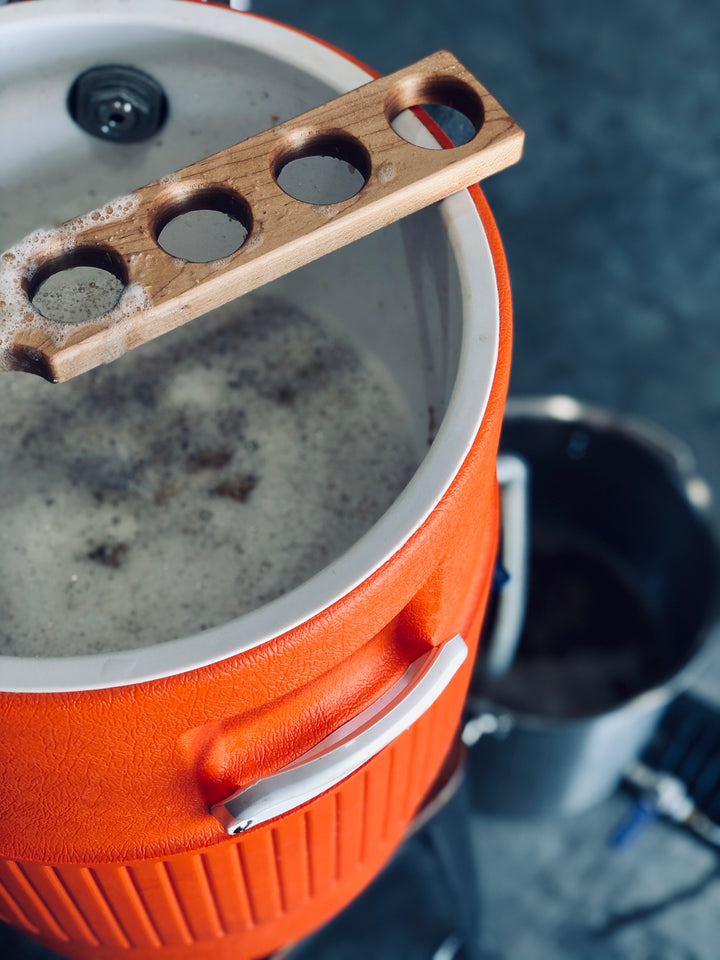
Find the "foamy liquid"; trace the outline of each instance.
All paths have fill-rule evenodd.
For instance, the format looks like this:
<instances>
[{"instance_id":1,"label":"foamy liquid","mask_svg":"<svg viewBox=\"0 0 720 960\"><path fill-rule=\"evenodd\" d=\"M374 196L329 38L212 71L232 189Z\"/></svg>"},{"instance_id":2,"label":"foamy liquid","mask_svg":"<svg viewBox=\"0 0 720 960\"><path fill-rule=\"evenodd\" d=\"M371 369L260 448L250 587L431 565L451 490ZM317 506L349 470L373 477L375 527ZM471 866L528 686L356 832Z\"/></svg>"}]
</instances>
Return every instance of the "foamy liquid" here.
<instances>
[{"instance_id":1,"label":"foamy liquid","mask_svg":"<svg viewBox=\"0 0 720 960\"><path fill-rule=\"evenodd\" d=\"M18 373L0 376L0 429L4 445L0 497L3 534L0 543L0 655L60 656L135 648L196 633L239 616L299 585L351 546L382 515L408 482L419 462L408 412L383 367L311 318L287 304L258 295L202 318L110 364L60 386Z\"/></svg>"}]
</instances>

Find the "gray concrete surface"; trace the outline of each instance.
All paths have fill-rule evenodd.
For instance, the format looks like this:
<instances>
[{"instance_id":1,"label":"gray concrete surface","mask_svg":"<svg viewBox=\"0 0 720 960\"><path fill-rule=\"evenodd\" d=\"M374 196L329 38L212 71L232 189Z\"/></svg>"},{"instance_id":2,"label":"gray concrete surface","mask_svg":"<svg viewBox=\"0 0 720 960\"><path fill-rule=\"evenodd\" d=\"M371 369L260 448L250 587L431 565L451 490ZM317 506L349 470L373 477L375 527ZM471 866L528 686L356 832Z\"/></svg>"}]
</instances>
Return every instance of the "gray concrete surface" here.
<instances>
[{"instance_id":1,"label":"gray concrete surface","mask_svg":"<svg viewBox=\"0 0 720 960\"><path fill-rule=\"evenodd\" d=\"M523 163L484 185L506 246L514 292L516 326L512 393L519 394L561 392L655 421L691 444L701 473L720 492L720 217L720 131L716 107L720 81L720 8L707 3L685 4L677 0L577 0L431 3L427 0L341 4L327 0L257 0L254 9L323 36L381 71L389 72L444 46L451 50L491 89L527 131L527 147ZM626 851L611 851L607 838L630 804L620 793L595 810L563 822L531 823L477 817L473 828L483 891L484 944L490 960L715 960L720 954L720 888L717 855L676 829L657 822ZM699 681L702 694L720 703L720 671L715 663Z\"/></svg>"},{"instance_id":2,"label":"gray concrete surface","mask_svg":"<svg viewBox=\"0 0 720 960\"><path fill-rule=\"evenodd\" d=\"M630 808L628 798L619 793L599 807L583 815L557 823L519 823L507 820L476 818L473 829L482 885L483 943L488 960L716 960L718 954L720 883L717 855L678 830L659 821L643 833L629 850L618 851L610 848L609 837Z\"/></svg>"}]
</instances>

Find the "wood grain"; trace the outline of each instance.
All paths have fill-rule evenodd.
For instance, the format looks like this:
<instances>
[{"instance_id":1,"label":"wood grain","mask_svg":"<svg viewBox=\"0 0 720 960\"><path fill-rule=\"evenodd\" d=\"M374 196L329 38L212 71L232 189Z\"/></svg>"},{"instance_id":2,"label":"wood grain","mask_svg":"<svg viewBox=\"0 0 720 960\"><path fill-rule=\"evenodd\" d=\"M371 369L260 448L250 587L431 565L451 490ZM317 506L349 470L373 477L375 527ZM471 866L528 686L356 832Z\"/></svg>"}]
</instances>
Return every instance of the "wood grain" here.
<instances>
[{"instance_id":1,"label":"wood grain","mask_svg":"<svg viewBox=\"0 0 720 960\"><path fill-rule=\"evenodd\" d=\"M56 382L68 380L270 281L506 167L520 159L524 135L515 122L452 54L442 51L396 73L371 82L328 103L141 188L109 204L48 231L37 231L0 257L0 369L29 371ZM88 322L68 323L45 319L31 303L40 283L59 270L78 265L101 266L116 274L126 286L116 306L102 317ZM202 264L172 257L156 241L163 227L182 211L207 208L224 210L247 225L248 236L235 254ZM310 155L335 155L353 164L365 177L365 184L355 196L335 204L311 204L290 197L275 180L281 168L292 159ZM457 108L472 120L478 132L468 143L451 149L433 150L406 143L389 124L401 110L424 103L440 103Z\"/></svg>"}]
</instances>

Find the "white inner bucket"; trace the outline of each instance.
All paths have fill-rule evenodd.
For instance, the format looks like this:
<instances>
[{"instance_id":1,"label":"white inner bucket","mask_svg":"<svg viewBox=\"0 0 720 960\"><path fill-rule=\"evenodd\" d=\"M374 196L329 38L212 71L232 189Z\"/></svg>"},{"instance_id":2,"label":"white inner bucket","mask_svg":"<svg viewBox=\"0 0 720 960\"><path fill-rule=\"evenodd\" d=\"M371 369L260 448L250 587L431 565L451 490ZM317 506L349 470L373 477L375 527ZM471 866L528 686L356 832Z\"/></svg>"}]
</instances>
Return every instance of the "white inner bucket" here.
<instances>
[{"instance_id":1,"label":"white inner bucket","mask_svg":"<svg viewBox=\"0 0 720 960\"><path fill-rule=\"evenodd\" d=\"M375 395L375 423L387 422L387 436L360 436L356 428L346 429L346 449L317 467L313 495L321 505L365 464L371 507L336 536L319 536L311 519L300 534L312 558L302 582L267 588L271 600L237 616L223 615L210 629L184 631L160 575L144 587L163 631L141 622L127 649L76 656L0 656L0 685L7 690L87 689L126 683L182 672L261 643L293 627L338 599L380 567L424 521L452 480L479 427L490 390L497 354L498 306L494 268L480 219L469 195L463 193L296 272L229 307L230 319L262 310L294 316L293 329L314 330L324 345L334 384L322 402L331 409L344 389L348 409L357 409L361 396ZM9 6L0 12L0 122L6 146L1 154L0 247L5 248L35 228L58 223L327 100L370 79L362 69L335 52L289 29L258 19L176 0L58 0ZM28 533L39 560L45 562L64 535L61 521L81 509L64 490L51 444L63 441L57 414L66 402L69 419L97 387L91 374L71 385L52 386L16 373L0 380L2 403L26 429L48 432L47 476L57 493L29 501L26 486L10 466L0 492L8 543L16 547ZM147 71L162 84L170 101L170 116L161 133L144 144L120 145L94 140L76 126L66 108L67 92L79 72L102 63L126 63ZM98 374L98 383L120 382L154 353L199 349L174 344L203 344L199 319L172 339L142 348ZM280 480L299 481L298 467L284 442L278 450L276 485L268 484L268 514L284 505ZM122 531L109 529L109 537L85 551L85 560L95 550L111 581L124 561ZM218 390L215 374L197 369L191 377L179 377L173 389L194 391L202 406ZM9 546L0 557L5 608L23 590ZM372 373L373 389L347 396L352 376L342 370L341 354ZM217 526L233 526L232 508L258 506L260 485L242 502L243 491L224 499ZM72 450L62 470L71 472L93 449L92 437L83 450L68 426ZM229 451L219 443L197 450L203 473L202 456L238 458L235 433ZM65 558L58 565L59 582L69 591L78 571ZM294 362L302 348L286 339L272 350ZM41 610L53 590L49 585L29 602ZM382 461L383 482L371 466L389 446L394 454ZM264 542L246 544L261 567ZM306 447L306 489L316 455ZM255 476L256 469L246 457L240 479ZM210 571L197 596L218 583ZM202 331L226 322L217 311ZM108 419L94 424L107 440ZM263 421L262 436L272 436L272 425ZM3 428L8 436L14 421L6 418ZM238 481L237 471L218 483ZM124 420L115 442L123 442ZM78 403L64 399L76 390Z\"/></svg>"}]
</instances>

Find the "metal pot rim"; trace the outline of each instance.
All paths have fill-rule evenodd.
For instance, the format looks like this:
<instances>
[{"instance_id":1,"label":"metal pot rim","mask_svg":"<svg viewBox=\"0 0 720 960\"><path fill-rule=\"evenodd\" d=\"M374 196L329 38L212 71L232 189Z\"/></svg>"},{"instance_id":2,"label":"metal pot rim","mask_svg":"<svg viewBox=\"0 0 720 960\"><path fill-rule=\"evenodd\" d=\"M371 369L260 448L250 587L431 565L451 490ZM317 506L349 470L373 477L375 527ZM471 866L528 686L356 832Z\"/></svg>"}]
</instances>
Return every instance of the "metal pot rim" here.
<instances>
[{"instance_id":1,"label":"metal pot rim","mask_svg":"<svg viewBox=\"0 0 720 960\"><path fill-rule=\"evenodd\" d=\"M520 395L508 398L503 421L534 420L583 425L612 433L624 438L648 452L674 481L679 494L686 500L688 508L703 525L712 543L715 560L714 591L709 597L702 625L686 655L670 675L625 700L601 711L565 716L549 716L509 706L491 696L469 693L465 713L470 718L485 714L503 718L513 728L543 732L574 724L581 725L626 712L646 712L663 707L690 685L703 668L707 659L720 655L720 630L716 627L720 613L720 536L717 516L710 487L697 473L694 453L683 441L653 422L636 416L622 415L568 395Z\"/></svg>"}]
</instances>

